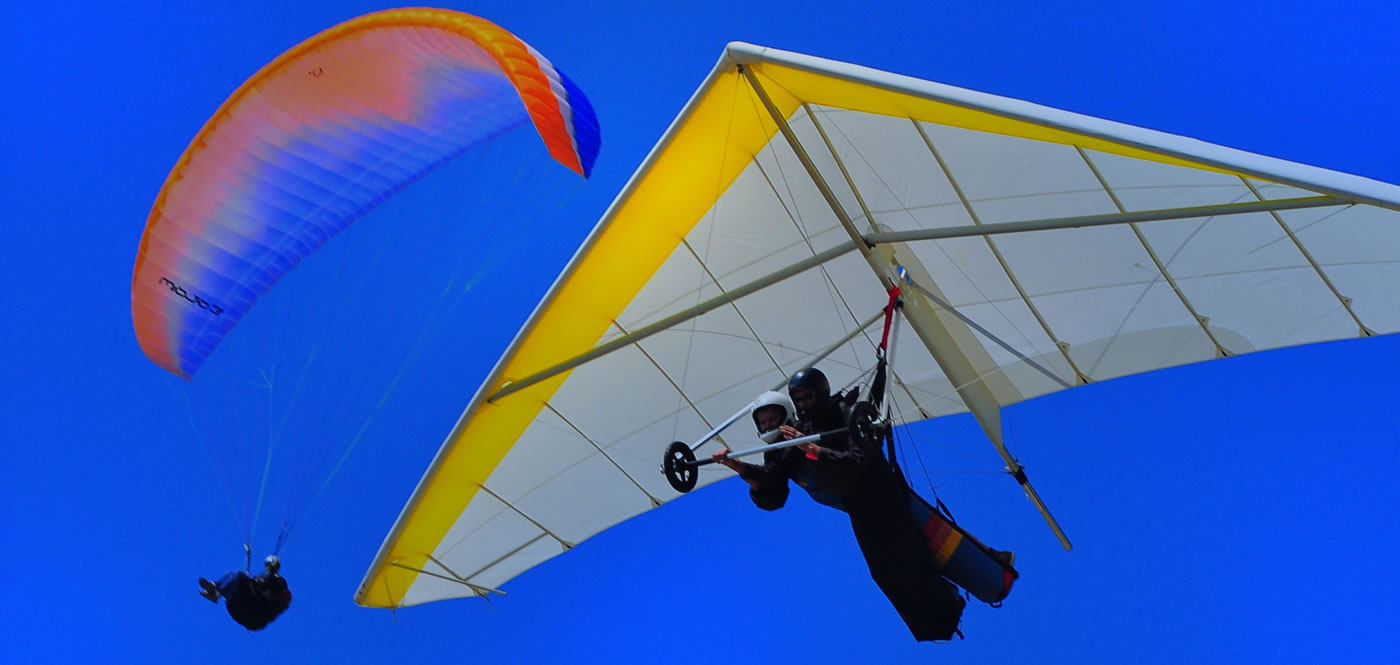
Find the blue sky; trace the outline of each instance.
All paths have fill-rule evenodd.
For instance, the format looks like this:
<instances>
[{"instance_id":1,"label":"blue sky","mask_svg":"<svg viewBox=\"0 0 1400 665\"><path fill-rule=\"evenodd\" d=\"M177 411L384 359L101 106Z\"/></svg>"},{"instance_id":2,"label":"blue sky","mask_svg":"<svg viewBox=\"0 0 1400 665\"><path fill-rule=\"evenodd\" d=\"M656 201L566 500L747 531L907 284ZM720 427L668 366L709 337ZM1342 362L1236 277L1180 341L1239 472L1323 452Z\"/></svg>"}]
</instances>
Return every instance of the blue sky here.
<instances>
[{"instance_id":1,"label":"blue sky","mask_svg":"<svg viewBox=\"0 0 1400 665\"><path fill-rule=\"evenodd\" d=\"M20 663L353 662L989 662L1392 662L1400 652L1393 553L1400 541L1395 515L1400 341L1392 336L1257 354L1084 387L1008 409L1008 432L1033 480L1077 546L1063 552L1012 480L994 474L996 457L969 418L953 418L916 427L942 496L963 523L994 547L1016 550L1023 578L1001 610L973 603L964 616L965 642L916 645L870 580L843 518L800 497L776 514L756 511L737 482L720 483L602 534L506 585L505 599L440 603L392 613L356 607L349 598L382 539L462 405L553 278L731 40L749 41L981 90L1400 184L1395 110L1400 97L1400 9L1392 3L921 3L598 3L475 2L448 5L490 19L528 41L563 69L589 95L603 127L603 148L592 180L572 190L551 227L505 252L499 268L485 269L467 302L456 384L424 383L394 392L397 411L377 423L308 512L284 554L296 604L265 632L249 635L196 595L194 580L238 565L241 540L204 449L194 441L165 374L142 356L129 322L131 267L150 205L176 158L220 102L261 65L318 30L385 5L357 2L251 2L11 3L0 10L7 103L0 106L7 165L0 187L6 229L3 417L10 474L2 488L4 556L0 579L11 599L0 618L0 661ZM390 215L450 207L451 180L429 178Z\"/></svg>"}]
</instances>

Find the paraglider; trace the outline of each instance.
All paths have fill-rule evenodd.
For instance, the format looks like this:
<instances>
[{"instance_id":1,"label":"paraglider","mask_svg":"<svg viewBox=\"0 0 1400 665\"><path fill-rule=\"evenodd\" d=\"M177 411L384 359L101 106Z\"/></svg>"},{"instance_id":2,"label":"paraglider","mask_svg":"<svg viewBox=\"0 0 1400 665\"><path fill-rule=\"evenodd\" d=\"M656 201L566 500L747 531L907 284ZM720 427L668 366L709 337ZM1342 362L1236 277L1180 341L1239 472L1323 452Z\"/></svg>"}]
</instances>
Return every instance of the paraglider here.
<instances>
[{"instance_id":1,"label":"paraglider","mask_svg":"<svg viewBox=\"0 0 1400 665\"><path fill-rule=\"evenodd\" d=\"M472 286L473 273L488 269L504 250L487 234L503 229L501 208L526 219L554 198L536 161L551 160L586 179L598 154L600 131L591 105L571 80L535 49L488 20L445 9L401 9L376 12L341 23L297 44L256 72L229 96L186 147L156 198L136 254L131 294L133 325L140 347L151 361L185 382L173 386L229 495L247 549L266 513L283 518L270 561L275 561L297 518L315 502L446 315ZM376 220L367 231L356 222L426 174L452 162L477 162L461 190L481 190L473 208L422 219ZM258 579L234 575L217 583L201 578L202 596L243 598ZM457 235L419 238L419 232L442 229ZM351 325L357 332L354 341L336 332ZM416 254L404 250L414 241L426 249ZM256 613L245 625L271 619Z\"/></svg>"}]
</instances>

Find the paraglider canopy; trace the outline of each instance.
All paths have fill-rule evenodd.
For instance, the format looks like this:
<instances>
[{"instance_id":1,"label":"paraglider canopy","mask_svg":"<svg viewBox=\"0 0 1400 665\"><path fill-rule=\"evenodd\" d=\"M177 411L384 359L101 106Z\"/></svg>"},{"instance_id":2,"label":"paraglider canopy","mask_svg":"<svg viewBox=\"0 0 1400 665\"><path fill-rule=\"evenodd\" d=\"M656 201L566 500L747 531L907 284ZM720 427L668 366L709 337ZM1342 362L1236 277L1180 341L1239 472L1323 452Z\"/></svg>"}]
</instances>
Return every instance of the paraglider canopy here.
<instances>
[{"instance_id":1,"label":"paraglider canopy","mask_svg":"<svg viewBox=\"0 0 1400 665\"><path fill-rule=\"evenodd\" d=\"M523 123L532 123L555 160L586 177L597 155L600 133L591 107L574 84L533 48L486 20L458 12L428 8L375 12L337 25L288 50L243 83L211 117L179 159L154 203L137 255L132 288L132 316L138 340L149 359L175 374L188 379L262 294L313 251L399 189L477 143Z\"/></svg>"}]
</instances>

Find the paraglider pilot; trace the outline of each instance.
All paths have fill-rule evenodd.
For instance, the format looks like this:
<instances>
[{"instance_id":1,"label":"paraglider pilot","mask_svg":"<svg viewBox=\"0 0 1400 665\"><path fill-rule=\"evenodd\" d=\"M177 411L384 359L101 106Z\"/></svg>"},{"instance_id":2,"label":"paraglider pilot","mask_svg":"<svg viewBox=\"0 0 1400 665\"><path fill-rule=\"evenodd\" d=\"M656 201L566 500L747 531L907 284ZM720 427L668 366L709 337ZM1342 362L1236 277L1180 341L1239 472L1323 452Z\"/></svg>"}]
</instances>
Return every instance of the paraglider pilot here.
<instances>
[{"instance_id":1,"label":"paraglider pilot","mask_svg":"<svg viewBox=\"0 0 1400 665\"><path fill-rule=\"evenodd\" d=\"M276 555L269 555L264 562L265 572L254 577L241 570L230 572L215 582L202 577L198 579L201 587L200 595L214 603L223 597L229 615L238 623L251 631L262 629L284 611L290 605L291 595L286 581L280 574L280 560Z\"/></svg>"},{"instance_id":2,"label":"paraglider pilot","mask_svg":"<svg viewBox=\"0 0 1400 665\"><path fill-rule=\"evenodd\" d=\"M902 476L889 465L877 444L869 447L855 444L845 434L764 453L762 466L726 458L728 449L714 454L715 461L735 471L749 484L752 502L763 510L776 510L785 504L789 491L788 480L795 482L818 502L845 511L871 575L918 641L949 640L956 634L965 602L954 586L940 575L926 540L909 513L909 489ZM845 428L854 396L831 395L828 379L819 369L807 368L790 377L787 396L773 392L763 394L752 413L761 438L770 442Z\"/></svg>"}]
</instances>

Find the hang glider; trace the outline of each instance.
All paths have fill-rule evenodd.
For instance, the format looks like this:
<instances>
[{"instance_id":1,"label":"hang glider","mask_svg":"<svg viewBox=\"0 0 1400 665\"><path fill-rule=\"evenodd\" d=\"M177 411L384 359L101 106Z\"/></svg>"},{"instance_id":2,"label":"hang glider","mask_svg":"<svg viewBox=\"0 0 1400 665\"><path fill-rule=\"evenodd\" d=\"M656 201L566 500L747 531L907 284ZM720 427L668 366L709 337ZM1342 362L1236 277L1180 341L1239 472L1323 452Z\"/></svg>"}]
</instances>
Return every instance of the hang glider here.
<instances>
[{"instance_id":1,"label":"hang glider","mask_svg":"<svg viewBox=\"0 0 1400 665\"><path fill-rule=\"evenodd\" d=\"M355 596L361 605L391 608L485 593L599 532L679 496L658 472L658 454L669 442L713 430L737 409L817 357L837 385L872 367L887 286L901 286L910 335L899 345L887 398L901 423L970 411L1066 548L1071 545L1003 442L1000 414L1004 406L1087 383L1241 353L1400 331L1400 190L1397 186L1005 98L802 55L733 43L573 258L472 399L395 523ZM701 486L729 476L710 465L699 472Z\"/></svg>"}]
</instances>

